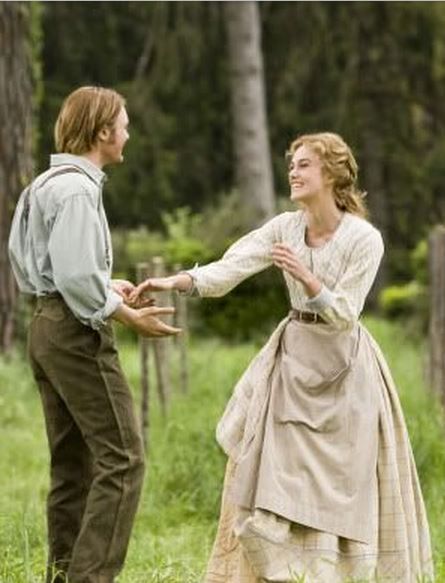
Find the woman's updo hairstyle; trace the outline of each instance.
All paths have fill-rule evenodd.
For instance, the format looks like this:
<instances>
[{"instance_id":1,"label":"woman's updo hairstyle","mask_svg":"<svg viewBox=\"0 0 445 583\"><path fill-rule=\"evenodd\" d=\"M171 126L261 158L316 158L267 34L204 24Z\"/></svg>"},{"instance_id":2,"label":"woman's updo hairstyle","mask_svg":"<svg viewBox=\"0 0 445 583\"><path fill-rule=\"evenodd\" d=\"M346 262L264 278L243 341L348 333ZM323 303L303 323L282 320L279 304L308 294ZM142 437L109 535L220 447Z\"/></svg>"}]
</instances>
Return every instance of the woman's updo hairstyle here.
<instances>
[{"instance_id":1,"label":"woman's updo hairstyle","mask_svg":"<svg viewBox=\"0 0 445 583\"><path fill-rule=\"evenodd\" d=\"M299 147L305 145L320 157L325 176L333 181L333 189L336 206L342 211L347 212L366 218L367 210L364 201L365 194L357 188L358 166L350 148L340 136L334 133L324 132L318 133L301 135L291 143L288 154L291 158Z\"/></svg>"}]
</instances>

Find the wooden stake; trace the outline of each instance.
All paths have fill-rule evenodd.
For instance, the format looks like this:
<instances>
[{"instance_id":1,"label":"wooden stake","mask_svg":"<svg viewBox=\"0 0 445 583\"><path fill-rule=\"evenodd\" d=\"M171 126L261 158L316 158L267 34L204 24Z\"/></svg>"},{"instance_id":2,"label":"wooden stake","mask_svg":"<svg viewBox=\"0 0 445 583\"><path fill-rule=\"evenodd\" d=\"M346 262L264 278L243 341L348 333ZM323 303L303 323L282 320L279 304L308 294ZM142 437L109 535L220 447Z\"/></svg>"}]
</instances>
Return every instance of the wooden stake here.
<instances>
[{"instance_id":1,"label":"wooden stake","mask_svg":"<svg viewBox=\"0 0 445 583\"><path fill-rule=\"evenodd\" d=\"M170 369L170 361L169 338L154 338L153 343L157 380L157 386L162 414L166 416L171 392ZM152 260L152 271L153 277L163 277L165 274L165 269L164 262L162 257L154 257ZM171 305L171 301L170 294L161 293L163 294L156 294L156 303L160 306Z\"/></svg>"},{"instance_id":2,"label":"wooden stake","mask_svg":"<svg viewBox=\"0 0 445 583\"><path fill-rule=\"evenodd\" d=\"M429 238L429 278L430 300L429 345L429 371L430 383L434 391L438 392L445 406L445 226L439 225L434 228Z\"/></svg>"},{"instance_id":3,"label":"wooden stake","mask_svg":"<svg viewBox=\"0 0 445 583\"><path fill-rule=\"evenodd\" d=\"M184 332L175 337L175 342L178 349L179 357L179 386L182 393L184 394L188 392L189 373L188 370L188 358L187 354L188 350L188 337L187 298L185 295L177 293L175 296L175 306L176 310L175 315L175 322L176 326L181 328ZM174 267L174 272L177 273L182 270L182 266L177 263Z\"/></svg>"},{"instance_id":4,"label":"wooden stake","mask_svg":"<svg viewBox=\"0 0 445 583\"><path fill-rule=\"evenodd\" d=\"M150 390L149 367L149 339L141 336L139 336L140 369L141 389L141 428L145 450L148 454L149 442L149 428L150 422L149 418L150 408ZM149 263L139 263L136 268L137 276L137 282L139 283L145 280L149 275Z\"/></svg>"}]
</instances>

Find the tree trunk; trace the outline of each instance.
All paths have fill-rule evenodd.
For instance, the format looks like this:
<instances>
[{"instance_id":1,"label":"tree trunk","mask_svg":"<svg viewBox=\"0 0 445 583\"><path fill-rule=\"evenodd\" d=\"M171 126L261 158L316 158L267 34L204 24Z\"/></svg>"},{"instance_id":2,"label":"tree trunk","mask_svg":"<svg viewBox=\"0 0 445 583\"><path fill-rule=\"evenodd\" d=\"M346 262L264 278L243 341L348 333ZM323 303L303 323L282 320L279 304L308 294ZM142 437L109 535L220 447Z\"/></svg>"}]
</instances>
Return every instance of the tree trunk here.
<instances>
[{"instance_id":1,"label":"tree trunk","mask_svg":"<svg viewBox=\"0 0 445 583\"><path fill-rule=\"evenodd\" d=\"M224 2L225 17L228 35L233 121L234 146L236 162L236 182L248 210L248 220L252 226L272 217L275 211L275 201L266 112L262 53L260 43L261 32L258 6L256 1Z\"/></svg>"},{"instance_id":2,"label":"tree trunk","mask_svg":"<svg viewBox=\"0 0 445 583\"><path fill-rule=\"evenodd\" d=\"M33 77L32 60L30 52L31 34L31 3L21 2L0 2L0 352L6 352L11 348L14 329L14 315L17 293L7 254L7 245L12 215L18 195L31 176L32 170L32 142L31 133L32 125Z\"/></svg>"},{"instance_id":3,"label":"tree trunk","mask_svg":"<svg viewBox=\"0 0 445 583\"><path fill-rule=\"evenodd\" d=\"M430 300L429 343L429 380L432 387L440 397L445 406L445 266L444 262L445 250L445 228L442 224L434 228L429 237L429 278Z\"/></svg>"}]
</instances>

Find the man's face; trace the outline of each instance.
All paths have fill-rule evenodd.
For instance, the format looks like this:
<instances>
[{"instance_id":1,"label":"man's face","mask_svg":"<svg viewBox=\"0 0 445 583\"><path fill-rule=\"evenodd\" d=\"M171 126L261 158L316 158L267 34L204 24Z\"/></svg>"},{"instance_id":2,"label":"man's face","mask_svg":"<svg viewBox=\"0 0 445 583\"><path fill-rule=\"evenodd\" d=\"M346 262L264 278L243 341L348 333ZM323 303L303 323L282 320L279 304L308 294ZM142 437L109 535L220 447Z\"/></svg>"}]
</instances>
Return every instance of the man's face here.
<instances>
[{"instance_id":1,"label":"man's face","mask_svg":"<svg viewBox=\"0 0 445 583\"><path fill-rule=\"evenodd\" d=\"M100 141L100 151L104 164L114 164L124 162L123 149L129 137L128 127L129 123L129 119L125 107L122 108L116 120L113 128L109 130L106 139Z\"/></svg>"}]
</instances>

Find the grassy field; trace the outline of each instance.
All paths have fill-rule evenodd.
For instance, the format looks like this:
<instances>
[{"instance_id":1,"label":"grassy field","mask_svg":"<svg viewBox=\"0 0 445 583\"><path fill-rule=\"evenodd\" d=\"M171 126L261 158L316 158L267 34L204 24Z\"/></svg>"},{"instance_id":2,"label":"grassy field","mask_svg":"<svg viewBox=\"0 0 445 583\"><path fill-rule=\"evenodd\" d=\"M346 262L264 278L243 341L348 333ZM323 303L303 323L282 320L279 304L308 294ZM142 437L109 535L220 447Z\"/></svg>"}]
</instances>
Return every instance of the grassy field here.
<instances>
[{"instance_id":1,"label":"grassy field","mask_svg":"<svg viewBox=\"0 0 445 583\"><path fill-rule=\"evenodd\" d=\"M167 420L162 419L154 398L151 416L150 446L145 487L124 572L119 579L119 583L199 583L211 546L217 520L220 490L225 461L214 440L215 425L236 380L259 346L254 344L228 345L217 340L195 341L190 348L191 384L186 397L175 393ZM47 487L48 456L39 399L31 379L27 364L19 354L8 362L0 361L0 583L36 583L42 581L45 559L45 498ZM398 384L410 432L427 506L435 549L437 582L445 583L445 433L440 409L424 388L422 347L404 337L403 329L379 320L368 320L367 325L382 346ZM138 387L138 356L136 346L129 342L121 342L122 361L132 386Z\"/></svg>"}]
</instances>

